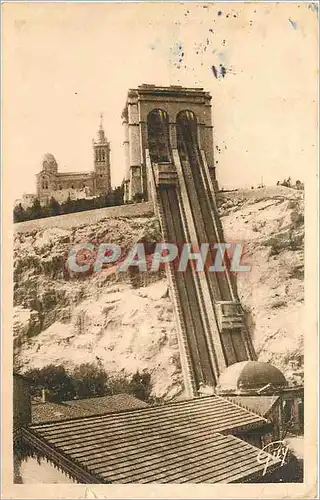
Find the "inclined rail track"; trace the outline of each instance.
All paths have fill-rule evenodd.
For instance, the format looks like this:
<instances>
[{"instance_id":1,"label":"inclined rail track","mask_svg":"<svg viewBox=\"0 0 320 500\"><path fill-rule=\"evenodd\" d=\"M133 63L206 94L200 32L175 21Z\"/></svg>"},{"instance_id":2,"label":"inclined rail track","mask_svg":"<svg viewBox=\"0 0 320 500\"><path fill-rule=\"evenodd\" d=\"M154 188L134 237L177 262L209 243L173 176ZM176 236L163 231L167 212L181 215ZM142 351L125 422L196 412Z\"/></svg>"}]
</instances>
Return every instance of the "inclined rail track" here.
<instances>
[{"instance_id":1,"label":"inclined rail track","mask_svg":"<svg viewBox=\"0 0 320 500\"><path fill-rule=\"evenodd\" d=\"M210 203L206 195L206 191L201 174L203 167L198 149L190 137L188 143L183 136L183 142L184 152L187 159L183 160L183 167L182 171L185 181L189 198L192 200L191 206L199 243L218 243L220 238L217 234L212 222ZM209 272L205 267L205 273L210 293L212 304L219 300L224 300L229 301L234 299L234 293L231 282L227 278L228 271L224 272ZM228 365L240 361L246 360L248 354L241 339L242 331L231 333L227 331L222 334L221 340L224 350L224 355ZM184 154L180 151L181 158Z\"/></svg>"},{"instance_id":2,"label":"inclined rail track","mask_svg":"<svg viewBox=\"0 0 320 500\"><path fill-rule=\"evenodd\" d=\"M195 272L195 266L188 265L185 271L178 271L178 263L174 262L166 265L176 319L180 349L184 354L182 361L182 368L185 380L189 381L190 396L197 396L200 384L215 386L222 370L227 366L236 362L248 359L254 359L252 344L245 328L232 331L219 329L217 304L221 301L238 302L236 286L233 278L228 271L219 273L209 271L206 265L203 272ZM162 132L158 122L158 130L153 139L154 144L158 133L162 146L162 151L167 151L169 160L177 174L177 182L160 184L157 159L155 152L146 151L146 160L154 203L159 216L164 240L169 243L176 243L180 249L184 243L207 243L211 244L223 242L223 234L212 190L212 185L204 154L200 149L191 123L186 122L177 126L178 149L171 150L168 129L163 125ZM211 265L216 254L211 253ZM160 165L164 160L159 158ZM157 177L159 185L155 184Z\"/></svg>"}]
</instances>

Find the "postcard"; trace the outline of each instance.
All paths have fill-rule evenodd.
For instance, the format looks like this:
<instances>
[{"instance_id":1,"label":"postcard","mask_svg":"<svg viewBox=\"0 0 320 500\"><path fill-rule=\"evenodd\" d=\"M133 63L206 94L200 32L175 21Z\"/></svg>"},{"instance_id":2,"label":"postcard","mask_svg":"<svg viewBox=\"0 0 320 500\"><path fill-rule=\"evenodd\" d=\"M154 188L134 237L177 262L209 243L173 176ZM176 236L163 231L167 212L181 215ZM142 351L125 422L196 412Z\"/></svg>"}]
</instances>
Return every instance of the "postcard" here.
<instances>
[{"instance_id":1,"label":"postcard","mask_svg":"<svg viewBox=\"0 0 320 500\"><path fill-rule=\"evenodd\" d=\"M317 494L318 347L317 343L318 201L318 4L303 2L82 2L2 2L2 113L3 133L2 160L3 201L2 206L2 428L3 498L314 498Z\"/></svg>"}]
</instances>

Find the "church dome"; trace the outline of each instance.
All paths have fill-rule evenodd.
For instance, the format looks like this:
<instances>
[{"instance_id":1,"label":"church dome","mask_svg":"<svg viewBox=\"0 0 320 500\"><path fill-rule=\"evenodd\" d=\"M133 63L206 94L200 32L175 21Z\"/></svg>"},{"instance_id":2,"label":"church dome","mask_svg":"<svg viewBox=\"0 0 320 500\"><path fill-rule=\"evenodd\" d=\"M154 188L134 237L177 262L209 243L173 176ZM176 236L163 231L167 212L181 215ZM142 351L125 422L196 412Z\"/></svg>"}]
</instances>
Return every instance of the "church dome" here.
<instances>
[{"instance_id":1,"label":"church dome","mask_svg":"<svg viewBox=\"0 0 320 500\"><path fill-rule=\"evenodd\" d=\"M52 162L56 163L55 156L50 153L46 153L43 157L42 163L46 162L50 162L48 163Z\"/></svg>"},{"instance_id":2,"label":"church dome","mask_svg":"<svg viewBox=\"0 0 320 500\"><path fill-rule=\"evenodd\" d=\"M55 173L57 170L57 163L55 158L51 153L47 153L43 156L42 165L43 169L49 173Z\"/></svg>"},{"instance_id":3,"label":"church dome","mask_svg":"<svg viewBox=\"0 0 320 500\"><path fill-rule=\"evenodd\" d=\"M218 382L217 391L221 394L242 394L255 393L264 388L267 390L278 389L285 387L288 383L280 370L271 364L257 361L242 361L229 366L220 376Z\"/></svg>"}]
</instances>

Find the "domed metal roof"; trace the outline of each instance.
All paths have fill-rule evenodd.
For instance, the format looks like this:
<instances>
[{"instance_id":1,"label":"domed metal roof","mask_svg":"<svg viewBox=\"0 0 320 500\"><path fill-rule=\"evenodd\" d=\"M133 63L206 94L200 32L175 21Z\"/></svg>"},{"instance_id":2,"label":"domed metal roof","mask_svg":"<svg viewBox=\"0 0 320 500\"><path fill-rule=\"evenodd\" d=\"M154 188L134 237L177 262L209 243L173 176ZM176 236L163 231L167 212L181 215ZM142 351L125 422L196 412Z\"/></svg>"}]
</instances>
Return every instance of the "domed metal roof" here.
<instances>
[{"instance_id":1,"label":"domed metal roof","mask_svg":"<svg viewBox=\"0 0 320 500\"><path fill-rule=\"evenodd\" d=\"M255 393L264 388L269 389L278 389L286 386L287 382L284 376L280 370L271 364L257 361L243 361L229 366L219 377L217 389L219 393L227 394L228 393L240 394L247 393Z\"/></svg>"},{"instance_id":2,"label":"domed metal roof","mask_svg":"<svg viewBox=\"0 0 320 500\"><path fill-rule=\"evenodd\" d=\"M55 162L56 164L55 156L50 153L46 153L43 157L43 163L46 162Z\"/></svg>"}]
</instances>

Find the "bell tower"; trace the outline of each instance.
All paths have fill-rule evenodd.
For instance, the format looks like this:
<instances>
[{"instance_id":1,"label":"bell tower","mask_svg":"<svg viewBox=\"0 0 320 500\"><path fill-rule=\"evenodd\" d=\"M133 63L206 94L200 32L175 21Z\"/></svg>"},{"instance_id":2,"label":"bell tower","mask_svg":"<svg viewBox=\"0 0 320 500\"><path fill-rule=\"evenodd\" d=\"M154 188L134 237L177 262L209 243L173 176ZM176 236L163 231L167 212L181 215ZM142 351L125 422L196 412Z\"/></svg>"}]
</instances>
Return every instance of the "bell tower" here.
<instances>
[{"instance_id":1,"label":"bell tower","mask_svg":"<svg viewBox=\"0 0 320 500\"><path fill-rule=\"evenodd\" d=\"M97 141L93 140L94 165L95 179L95 188L96 194L104 194L108 193L111 189L110 159L110 144L107 140L104 129L103 124L103 116L101 113L100 118L100 123L98 131L98 137Z\"/></svg>"}]
</instances>

